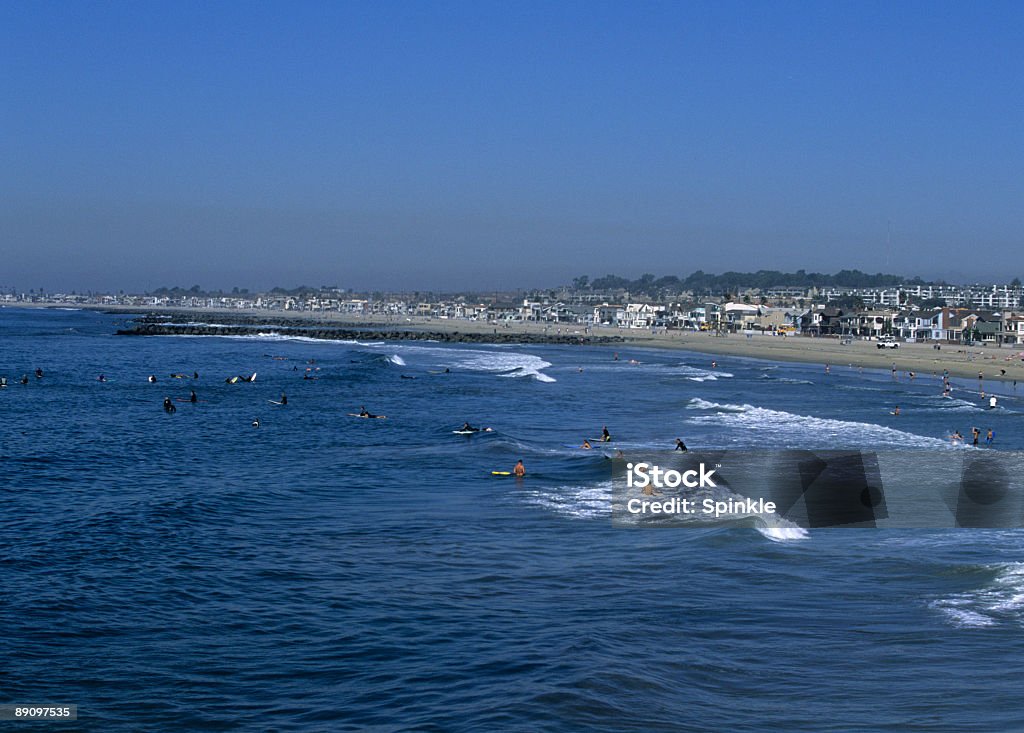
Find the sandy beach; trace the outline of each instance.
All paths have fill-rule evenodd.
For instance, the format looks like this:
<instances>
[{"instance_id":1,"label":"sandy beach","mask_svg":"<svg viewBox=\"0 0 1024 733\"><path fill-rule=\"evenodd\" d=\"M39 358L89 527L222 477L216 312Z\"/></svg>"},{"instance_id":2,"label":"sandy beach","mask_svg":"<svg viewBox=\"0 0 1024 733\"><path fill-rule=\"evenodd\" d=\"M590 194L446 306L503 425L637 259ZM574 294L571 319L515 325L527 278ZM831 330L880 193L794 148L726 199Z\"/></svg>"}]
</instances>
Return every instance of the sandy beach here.
<instances>
[{"instance_id":1,"label":"sandy beach","mask_svg":"<svg viewBox=\"0 0 1024 733\"><path fill-rule=\"evenodd\" d=\"M855 340L845 345L839 338L791 335L787 337L757 334L748 337L742 333L719 336L705 332L658 331L654 332L608 327L585 328L574 324L515 323L497 324L474 321L411 317L361 317L340 313L299 311L229 310L218 311L169 308L106 307L93 309L116 313L186 313L198 320L224 323L240 317L273 323L277 319L307 321L311 324L348 325L359 327L391 327L396 329L441 331L449 333L498 334L528 334L615 336L623 337L626 342L603 347L613 350L625 350L632 346L683 349L722 357L739 356L786 362L816 363L833 367L848 366L916 373L920 377L942 374L945 369L954 377L977 379L980 373L986 381L1024 381L1024 364L1021 347L971 347L955 344L944 344L937 351L932 344L901 343L897 349L879 349L874 341Z\"/></svg>"}]
</instances>

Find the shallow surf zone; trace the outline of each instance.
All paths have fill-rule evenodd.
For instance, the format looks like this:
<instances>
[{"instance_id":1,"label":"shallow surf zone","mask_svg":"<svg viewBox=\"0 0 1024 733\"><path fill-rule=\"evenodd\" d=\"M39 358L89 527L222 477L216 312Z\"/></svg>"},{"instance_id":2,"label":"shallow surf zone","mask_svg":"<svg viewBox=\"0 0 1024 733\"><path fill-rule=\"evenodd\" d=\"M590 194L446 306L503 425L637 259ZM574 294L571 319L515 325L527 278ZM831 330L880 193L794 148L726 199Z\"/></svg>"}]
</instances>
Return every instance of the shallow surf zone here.
<instances>
[{"instance_id":1,"label":"shallow surf zone","mask_svg":"<svg viewBox=\"0 0 1024 733\"><path fill-rule=\"evenodd\" d=\"M716 403L698 398L691 398L686 409L708 413L688 418L688 423L728 427L743 431L729 437L731 443L754 447L764 446L806 448L854 448L881 447L949 449L953 446L945 440L921 435L870 423L809 416L745 404Z\"/></svg>"},{"instance_id":2,"label":"shallow surf zone","mask_svg":"<svg viewBox=\"0 0 1024 733\"><path fill-rule=\"evenodd\" d=\"M1005 624L1024 625L1024 563L1007 563L980 568L977 572L987 578L978 588L951 594L934 600L928 605L939 612L953 626L964 628L981 628Z\"/></svg>"},{"instance_id":3,"label":"shallow surf zone","mask_svg":"<svg viewBox=\"0 0 1024 733\"><path fill-rule=\"evenodd\" d=\"M220 339L229 339L242 341L275 342L279 343L290 342L312 344L331 344L347 346L376 347L383 346L386 342L361 342L353 340L331 339L316 338L273 331L267 331L254 334L161 334L173 338L184 338L203 339L207 338Z\"/></svg>"}]
</instances>

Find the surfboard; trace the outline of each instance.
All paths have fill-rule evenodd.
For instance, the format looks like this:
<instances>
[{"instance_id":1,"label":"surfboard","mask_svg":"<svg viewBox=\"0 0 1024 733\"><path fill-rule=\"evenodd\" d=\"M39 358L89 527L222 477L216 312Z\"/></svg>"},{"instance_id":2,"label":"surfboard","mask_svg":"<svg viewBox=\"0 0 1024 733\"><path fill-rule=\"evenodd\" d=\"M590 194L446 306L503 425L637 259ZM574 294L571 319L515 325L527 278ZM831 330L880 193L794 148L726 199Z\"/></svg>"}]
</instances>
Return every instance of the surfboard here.
<instances>
[{"instance_id":1,"label":"surfboard","mask_svg":"<svg viewBox=\"0 0 1024 733\"><path fill-rule=\"evenodd\" d=\"M284 405L287 403L279 402L281 401L268 400L269 403L275 405Z\"/></svg>"},{"instance_id":2,"label":"surfboard","mask_svg":"<svg viewBox=\"0 0 1024 733\"><path fill-rule=\"evenodd\" d=\"M359 418L370 419L386 419L388 416L380 415L365 416L355 413L348 413L348 415Z\"/></svg>"},{"instance_id":3,"label":"surfboard","mask_svg":"<svg viewBox=\"0 0 1024 733\"><path fill-rule=\"evenodd\" d=\"M476 430L472 431L460 430L453 430L452 433L459 435L471 435L484 431Z\"/></svg>"},{"instance_id":4,"label":"surfboard","mask_svg":"<svg viewBox=\"0 0 1024 733\"><path fill-rule=\"evenodd\" d=\"M490 473L494 476L511 476L513 472L507 471L493 471Z\"/></svg>"}]
</instances>

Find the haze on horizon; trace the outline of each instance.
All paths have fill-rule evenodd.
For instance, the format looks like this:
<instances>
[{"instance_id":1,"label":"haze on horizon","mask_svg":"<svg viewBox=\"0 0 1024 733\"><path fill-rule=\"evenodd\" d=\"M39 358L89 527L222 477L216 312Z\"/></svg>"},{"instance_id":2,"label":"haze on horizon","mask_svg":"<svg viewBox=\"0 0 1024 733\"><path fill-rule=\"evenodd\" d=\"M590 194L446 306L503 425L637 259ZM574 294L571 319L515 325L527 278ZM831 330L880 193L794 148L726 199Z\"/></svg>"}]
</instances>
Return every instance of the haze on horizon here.
<instances>
[{"instance_id":1,"label":"haze on horizon","mask_svg":"<svg viewBox=\"0 0 1024 733\"><path fill-rule=\"evenodd\" d=\"M1020 274L1020 237L1024 227L1024 70L1020 51L1024 6L1014 3L609 2L173 3L39 2L0 5L0 229L0 287L142 291L166 285L259 289L327 284L364 289L482 289L555 286L582 275L773 269L886 271L954 281L1007 281Z\"/></svg>"}]
</instances>

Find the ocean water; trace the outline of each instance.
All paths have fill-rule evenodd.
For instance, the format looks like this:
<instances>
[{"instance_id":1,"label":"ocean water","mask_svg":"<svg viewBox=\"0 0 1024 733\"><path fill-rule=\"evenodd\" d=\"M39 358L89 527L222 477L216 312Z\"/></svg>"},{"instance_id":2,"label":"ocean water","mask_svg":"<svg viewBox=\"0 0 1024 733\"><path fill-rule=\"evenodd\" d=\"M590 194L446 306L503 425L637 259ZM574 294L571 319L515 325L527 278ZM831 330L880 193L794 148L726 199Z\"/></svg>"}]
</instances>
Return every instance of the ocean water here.
<instances>
[{"instance_id":1,"label":"ocean water","mask_svg":"<svg viewBox=\"0 0 1024 733\"><path fill-rule=\"evenodd\" d=\"M77 704L79 719L61 730L320 731L324 730L551 731L839 730L1024 730L1024 698L1015 672L1024 653L1024 535L1019 531L829 529L775 536L752 529L631 530L611 526L607 459L572 447L608 427L622 451L670 449L678 436L692 448L851 448L957 450L945 437L953 430L996 429L995 451L1024 449L1024 404L1010 387L990 412L966 383L944 401L937 376L895 380L887 373L745 360L667 351L601 348L324 342L265 335L251 338L117 337L112 333L123 318L88 311L0 309L0 420L0 702ZM491 477L520 458L529 472L524 480ZM201 401L165 414L161 401L185 399L193 388ZM495 429L469 438L451 433L466 421ZM254 372L257 381L230 385L225 378ZM362 405L387 420L352 418Z\"/></svg>"}]
</instances>

